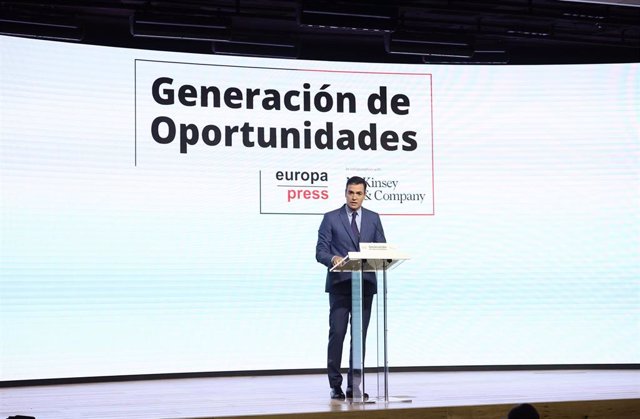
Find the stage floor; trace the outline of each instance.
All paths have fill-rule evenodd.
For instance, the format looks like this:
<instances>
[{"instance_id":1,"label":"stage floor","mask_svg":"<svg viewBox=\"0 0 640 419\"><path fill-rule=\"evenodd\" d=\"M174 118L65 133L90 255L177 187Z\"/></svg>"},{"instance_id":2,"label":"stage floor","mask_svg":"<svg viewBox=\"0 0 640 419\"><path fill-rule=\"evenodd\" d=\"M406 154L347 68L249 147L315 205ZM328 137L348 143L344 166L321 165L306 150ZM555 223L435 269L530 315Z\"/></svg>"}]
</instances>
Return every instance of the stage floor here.
<instances>
[{"instance_id":1,"label":"stage floor","mask_svg":"<svg viewBox=\"0 0 640 419\"><path fill-rule=\"evenodd\" d=\"M160 380L0 388L0 419L19 414L33 416L37 419L138 418L150 419L203 418L256 415L312 414L316 416L334 412L371 411L406 409L464 406L511 405L526 402L534 404L564 402L640 399L640 370L554 370L550 371L451 372L391 373L389 387L391 396L406 396L413 400L409 403L378 403L361 405L330 401L326 375L291 375ZM367 392L375 396L374 375L369 374ZM506 410L499 417L507 417Z\"/></svg>"}]
</instances>

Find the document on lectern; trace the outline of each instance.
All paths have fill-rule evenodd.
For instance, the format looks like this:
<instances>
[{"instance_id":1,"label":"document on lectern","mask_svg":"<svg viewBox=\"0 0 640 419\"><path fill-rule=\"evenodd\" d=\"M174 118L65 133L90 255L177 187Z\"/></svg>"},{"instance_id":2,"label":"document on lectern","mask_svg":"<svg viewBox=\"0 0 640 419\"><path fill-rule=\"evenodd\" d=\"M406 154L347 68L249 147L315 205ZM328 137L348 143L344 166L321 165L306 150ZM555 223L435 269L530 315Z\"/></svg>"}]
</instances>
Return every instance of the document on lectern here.
<instances>
[{"instance_id":1,"label":"document on lectern","mask_svg":"<svg viewBox=\"0 0 640 419\"><path fill-rule=\"evenodd\" d=\"M409 256L398 251L394 245L387 243L360 243L360 252L349 252L343 259L341 263L331 268L330 272L349 272L356 271L369 272L394 268L406 260L410 259Z\"/></svg>"}]
</instances>

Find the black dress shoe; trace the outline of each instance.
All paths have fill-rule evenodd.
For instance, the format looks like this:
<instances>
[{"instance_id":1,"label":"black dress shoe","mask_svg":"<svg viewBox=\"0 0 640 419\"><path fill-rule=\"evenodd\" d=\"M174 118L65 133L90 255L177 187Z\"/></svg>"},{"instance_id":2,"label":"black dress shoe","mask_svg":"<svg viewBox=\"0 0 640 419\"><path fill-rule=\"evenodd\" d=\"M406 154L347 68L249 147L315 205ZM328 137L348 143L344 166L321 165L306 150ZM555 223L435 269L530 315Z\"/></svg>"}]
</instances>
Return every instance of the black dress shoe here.
<instances>
[{"instance_id":1,"label":"black dress shoe","mask_svg":"<svg viewBox=\"0 0 640 419\"><path fill-rule=\"evenodd\" d=\"M331 388L331 392L330 395L331 399L338 400L345 400L345 395L340 386L336 386Z\"/></svg>"},{"instance_id":2,"label":"black dress shoe","mask_svg":"<svg viewBox=\"0 0 640 419\"><path fill-rule=\"evenodd\" d=\"M346 398L352 399L353 397L353 389L348 387L346 390ZM369 399L369 395L365 392L364 394L363 392L363 400L365 400L365 401Z\"/></svg>"}]
</instances>

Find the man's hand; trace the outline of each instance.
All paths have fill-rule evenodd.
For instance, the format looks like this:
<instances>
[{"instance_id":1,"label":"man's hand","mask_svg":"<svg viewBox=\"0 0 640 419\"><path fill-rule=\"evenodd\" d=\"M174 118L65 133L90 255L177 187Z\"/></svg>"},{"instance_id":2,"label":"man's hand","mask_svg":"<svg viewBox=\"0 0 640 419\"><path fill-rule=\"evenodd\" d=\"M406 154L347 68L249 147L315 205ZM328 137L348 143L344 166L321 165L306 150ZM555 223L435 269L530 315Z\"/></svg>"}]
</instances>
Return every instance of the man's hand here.
<instances>
[{"instance_id":1,"label":"man's hand","mask_svg":"<svg viewBox=\"0 0 640 419\"><path fill-rule=\"evenodd\" d=\"M333 256L331 260L332 264L334 267L339 265L343 262L343 258L340 256L336 256L338 255L334 256Z\"/></svg>"}]
</instances>

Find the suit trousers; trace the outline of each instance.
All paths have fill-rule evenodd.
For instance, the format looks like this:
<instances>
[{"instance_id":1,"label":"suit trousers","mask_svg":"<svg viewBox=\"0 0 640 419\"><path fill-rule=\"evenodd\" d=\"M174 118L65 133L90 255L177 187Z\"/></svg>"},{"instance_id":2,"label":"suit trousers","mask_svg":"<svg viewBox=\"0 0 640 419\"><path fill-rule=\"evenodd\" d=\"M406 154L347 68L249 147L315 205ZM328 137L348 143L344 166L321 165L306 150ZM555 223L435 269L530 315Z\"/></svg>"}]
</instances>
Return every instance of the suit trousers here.
<instances>
[{"instance_id":1,"label":"suit trousers","mask_svg":"<svg viewBox=\"0 0 640 419\"><path fill-rule=\"evenodd\" d=\"M343 379L340 371L343 349L343 345L348 326L351 322L352 302L351 294L337 294L329 293L330 310L329 321L330 325L329 332L328 351L327 366L329 383L330 387L334 387L341 386ZM363 299L363 350L371 314L373 295L365 295ZM353 378L353 367L352 362L353 340L351 336L350 345L350 350L349 369L347 379L347 386L352 388Z\"/></svg>"}]
</instances>

